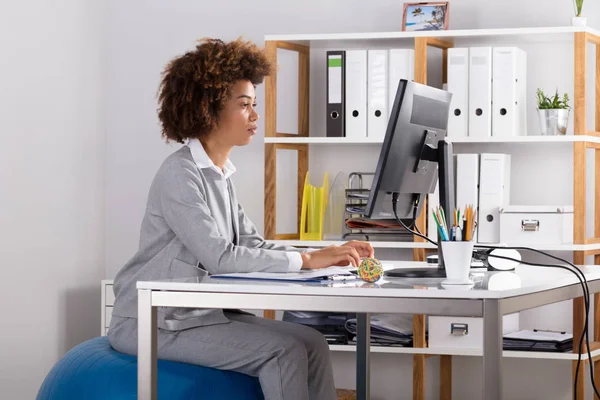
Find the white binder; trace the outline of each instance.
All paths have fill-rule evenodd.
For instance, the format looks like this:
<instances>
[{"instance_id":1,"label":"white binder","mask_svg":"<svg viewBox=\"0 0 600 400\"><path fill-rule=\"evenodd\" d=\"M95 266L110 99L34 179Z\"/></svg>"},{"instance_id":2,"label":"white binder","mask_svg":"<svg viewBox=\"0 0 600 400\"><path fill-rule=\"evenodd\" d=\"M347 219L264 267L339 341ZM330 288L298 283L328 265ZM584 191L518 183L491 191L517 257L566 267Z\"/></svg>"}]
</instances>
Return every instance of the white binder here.
<instances>
[{"instance_id":1,"label":"white binder","mask_svg":"<svg viewBox=\"0 0 600 400\"><path fill-rule=\"evenodd\" d=\"M482 153L480 159L479 207L477 224L478 236L478 242L483 243L498 243L500 239L500 219L499 212L500 208L509 204L510 196L510 154L498 154Z\"/></svg>"},{"instance_id":2,"label":"white binder","mask_svg":"<svg viewBox=\"0 0 600 400\"><path fill-rule=\"evenodd\" d=\"M345 137L354 139L367 137L367 50L351 50L346 52L346 116Z\"/></svg>"},{"instance_id":3,"label":"white binder","mask_svg":"<svg viewBox=\"0 0 600 400\"><path fill-rule=\"evenodd\" d=\"M526 135L527 126L526 89L526 72L527 68L526 53L517 47L494 47L493 52L493 97L492 108L493 112L492 121L492 136L509 136Z\"/></svg>"},{"instance_id":4,"label":"white binder","mask_svg":"<svg viewBox=\"0 0 600 400\"><path fill-rule=\"evenodd\" d=\"M387 126L388 118L388 50L368 50L368 97L367 136L370 138L383 140Z\"/></svg>"},{"instance_id":5,"label":"white binder","mask_svg":"<svg viewBox=\"0 0 600 400\"><path fill-rule=\"evenodd\" d=\"M468 108L469 104L469 48L448 48L447 67L447 91L452 93L447 133L447 137L463 137L468 135L468 130L469 112Z\"/></svg>"},{"instance_id":6,"label":"white binder","mask_svg":"<svg viewBox=\"0 0 600 400\"><path fill-rule=\"evenodd\" d=\"M466 206L471 205L477 211L479 204L479 192L478 188L479 184L479 154L456 154L456 172L455 176L456 184L456 200L455 204L463 213ZM477 239L477 231L474 237L475 242Z\"/></svg>"},{"instance_id":7,"label":"white binder","mask_svg":"<svg viewBox=\"0 0 600 400\"><path fill-rule=\"evenodd\" d=\"M389 65L388 103L388 118L391 113L400 79L405 79L409 81L414 81L414 49L389 49Z\"/></svg>"},{"instance_id":8,"label":"white binder","mask_svg":"<svg viewBox=\"0 0 600 400\"><path fill-rule=\"evenodd\" d=\"M469 136L478 137L486 137L491 136L492 112L491 114L492 96L492 47L471 47L469 50L469 115L468 119L469 129Z\"/></svg>"}]
</instances>

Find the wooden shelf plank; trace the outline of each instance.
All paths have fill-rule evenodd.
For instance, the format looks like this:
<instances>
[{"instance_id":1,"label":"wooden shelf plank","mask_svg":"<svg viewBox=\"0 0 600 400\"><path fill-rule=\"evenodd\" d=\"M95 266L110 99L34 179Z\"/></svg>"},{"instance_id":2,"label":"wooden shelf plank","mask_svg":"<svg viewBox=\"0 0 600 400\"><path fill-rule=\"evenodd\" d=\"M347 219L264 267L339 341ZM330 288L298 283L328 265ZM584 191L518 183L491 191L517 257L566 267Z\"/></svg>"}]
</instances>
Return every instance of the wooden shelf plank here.
<instances>
[{"instance_id":1,"label":"wooden shelf plank","mask_svg":"<svg viewBox=\"0 0 600 400\"><path fill-rule=\"evenodd\" d=\"M411 39L422 37L454 39L459 38L495 38L510 37L522 39L539 40L551 41L556 39L555 35L563 36L579 32L586 32L599 37L600 31L588 27L560 26L558 27L509 28L491 29L469 29L438 31L428 31L406 32L401 31L385 32L334 33L316 34L274 34L265 36L265 41L283 41L297 43L327 41L360 40L401 39Z\"/></svg>"},{"instance_id":2,"label":"wooden shelf plank","mask_svg":"<svg viewBox=\"0 0 600 400\"><path fill-rule=\"evenodd\" d=\"M582 142L600 144L600 137L588 135L540 136L542 135L529 135L527 136L499 137L470 137L448 138L454 145L471 144L522 144L533 143L538 144L551 143L575 143ZM376 144L381 145L383 141L382 139L365 138L357 139L327 137L264 137L264 143L269 144L273 143L280 144L342 144L346 145L361 144Z\"/></svg>"},{"instance_id":3,"label":"wooden shelf plank","mask_svg":"<svg viewBox=\"0 0 600 400\"><path fill-rule=\"evenodd\" d=\"M267 240L267 242L279 245L284 245L300 247L304 247L319 248L334 245L341 245L347 241L313 241L291 240ZM386 242L380 241L382 242L370 242L374 248L403 248L407 249L420 248L436 248L433 245L426 242L393 242L395 241Z\"/></svg>"},{"instance_id":4,"label":"wooden shelf plank","mask_svg":"<svg viewBox=\"0 0 600 400\"><path fill-rule=\"evenodd\" d=\"M361 139L335 138L333 137L265 137L264 142L266 143L289 144L359 144L381 144L383 141L380 139L367 138Z\"/></svg>"},{"instance_id":5,"label":"wooden shelf plank","mask_svg":"<svg viewBox=\"0 0 600 400\"><path fill-rule=\"evenodd\" d=\"M482 349L439 348L419 348L392 346L370 346L371 353L402 354L415 355L413 354L440 355L464 356L475 357L482 356ZM550 360L565 360L576 361L578 356L576 353L568 352L563 353L545 352L515 351L504 351L503 356L509 358L543 359ZM334 352L356 352L356 345L330 345L330 350ZM600 356L600 349L592 351L592 358ZM588 354L582 354L581 359L583 361L588 359Z\"/></svg>"},{"instance_id":6,"label":"wooden shelf plank","mask_svg":"<svg viewBox=\"0 0 600 400\"><path fill-rule=\"evenodd\" d=\"M543 251L583 251L600 249L600 243L594 243L581 245L571 244L551 244L529 245L509 244L505 246L517 246L528 247ZM422 248L431 249L436 247L427 242L405 242L383 241L372 241L371 244L374 248L407 249ZM319 248L334 245L341 245L347 241L313 241L291 240L268 240L269 243L299 247ZM486 245L493 246L501 246L501 244L492 244L486 243Z\"/></svg>"}]
</instances>

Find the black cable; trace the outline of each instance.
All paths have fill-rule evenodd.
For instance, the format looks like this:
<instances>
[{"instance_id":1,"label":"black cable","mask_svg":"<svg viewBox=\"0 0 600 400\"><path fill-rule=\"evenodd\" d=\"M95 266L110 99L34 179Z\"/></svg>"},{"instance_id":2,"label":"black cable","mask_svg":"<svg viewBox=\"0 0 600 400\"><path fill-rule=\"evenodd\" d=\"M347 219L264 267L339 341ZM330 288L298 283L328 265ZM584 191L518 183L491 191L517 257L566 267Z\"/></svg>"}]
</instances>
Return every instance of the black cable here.
<instances>
[{"instance_id":1,"label":"black cable","mask_svg":"<svg viewBox=\"0 0 600 400\"><path fill-rule=\"evenodd\" d=\"M584 291L584 296L585 315L583 331L579 341L578 352L578 358L575 376L574 389L574 400L577 400L576 386L578 381L579 369L581 361L581 349L584 337L585 337L588 356L591 361L591 358L588 330L589 324L589 304L590 300L589 287L584 274L572 263L566 260L533 248L519 246L513 247L503 247L479 245L475 245L476 248L525 250L540 254L567 264L574 268L572 270L562 266L575 274L579 279ZM592 384L596 395L599 397L598 390L595 385L593 369L593 362L590 362L590 372ZM498 258L504 258L501 256L487 255ZM534 265L529 263L522 262L523 264L530 265ZM580 279L578 273L582 275ZM547 266L541 264L538 266Z\"/></svg>"},{"instance_id":2,"label":"black cable","mask_svg":"<svg viewBox=\"0 0 600 400\"><path fill-rule=\"evenodd\" d=\"M573 389L574 393L574 400L577 400L577 386L581 361L581 353L584 337L586 342L587 351L590 367L590 376L593 388L596 396L600 397L600 394L595 384L593 370L593 363L590 349L588 332L589 298L589 287L584 274L571 262L536 249L525 247L504 247L480 245L475 245L476 248L491 249L500 249L527 250L557 260L575 268L571 269L564 265L552 264L536 264L514 259L509 257L488 254L489 257L505 259L526 265L534 266L558 268L565 269L573 273L578 279L582 287L584 302L585 313L584 326L579 342L578 351L578 358ZM397 221L408 231L419 237L424 239L437 247L438 243L432 240L420 232L411 230L397 215L397 208L398 194L394 192L392 200L392 206L394 215ZM419 198L417 197L414 204L413 213L413 217L415 216L418 205ZM413 219L413 226L416 226L416 218Z\"/></svg>"},{"instance_id":3,"label":"black cable","mask_svg":"<svg viewBox=\"0 0 600 400\"><path fill-rule=\"evenodd\" d=\"M590 348L588 330L589 298L589 288L585 277L582 272L577 269L577 267L573 270L564 265L550 264L532 263L503 256L489 254L488 257L504 259L527 265L539 267L548 267L565 269L573 273L578 279L582 287L584 294L585 317L584 322L584 327L578 345L578 357L574 382L574 400L577 400L577 390L576 390L578 379L579 369L581 362L581 353L584 337L586 341L587 353L591 365L593 363ZM598 390L595 384L593 370L593 366L590 365L590 374L592 385L596 395L598 396ZM505 249L515 249L510 247L505 247ZM581 273L581 277L578 273L577 272Z\"/></svg>"},{"instance_id":4,"label":"black cable","mask_svg":"<svg viewBox=\"0 0 600 400\"><path fill-rule=\"evenodd\" d=\"M413 209L413 215L412 217L413 225L417 233L421 234L416 222L417 216L418 207L420 199L420 195L416 195L416 198L414 202ZM396 211L394 214L396 215Z\"/></svg>"}]
</instances>

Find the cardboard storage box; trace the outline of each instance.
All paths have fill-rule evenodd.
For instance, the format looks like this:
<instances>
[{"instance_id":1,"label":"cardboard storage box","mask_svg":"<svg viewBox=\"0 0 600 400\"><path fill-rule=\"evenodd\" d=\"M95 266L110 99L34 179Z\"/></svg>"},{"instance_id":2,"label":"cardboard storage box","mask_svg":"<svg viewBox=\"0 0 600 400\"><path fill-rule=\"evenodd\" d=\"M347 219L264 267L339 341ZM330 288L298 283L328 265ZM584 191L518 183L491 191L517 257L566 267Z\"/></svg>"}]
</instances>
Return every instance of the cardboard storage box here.
<instances>
[{"instance_id":1,"label":"cardboard storage box","mask_svg":"<svg viewBox=\"0 0 600 400\"><path fill-rule=\"evenodd\" d=\"M514 206L507 206L500 208L500 243L525 245L530 244L564 244L573 242L573 206Z\"/></svg>"}]
</instances>

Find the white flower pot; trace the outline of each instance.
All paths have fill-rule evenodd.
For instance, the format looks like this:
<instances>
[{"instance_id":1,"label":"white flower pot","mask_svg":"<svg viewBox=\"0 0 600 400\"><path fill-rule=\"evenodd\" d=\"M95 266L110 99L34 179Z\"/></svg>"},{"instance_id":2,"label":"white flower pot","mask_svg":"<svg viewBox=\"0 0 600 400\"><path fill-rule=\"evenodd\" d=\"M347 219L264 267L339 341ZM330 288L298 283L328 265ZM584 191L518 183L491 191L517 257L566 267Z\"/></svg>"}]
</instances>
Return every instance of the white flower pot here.
<instances>
[{"instance_id":1,"label":"white flower pot","mask_svg":"<svg viewBox=\"0 0 600 400\"><path fill-rule=\"evenodd\" d=\"M579 16L581 17L573 17L572 20L572 26L582 27L586 27L587 17L583 17Z\"/></svg>"}]
</instances>

